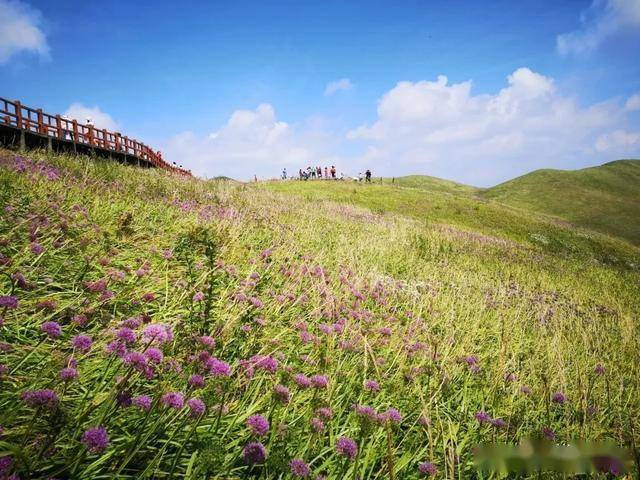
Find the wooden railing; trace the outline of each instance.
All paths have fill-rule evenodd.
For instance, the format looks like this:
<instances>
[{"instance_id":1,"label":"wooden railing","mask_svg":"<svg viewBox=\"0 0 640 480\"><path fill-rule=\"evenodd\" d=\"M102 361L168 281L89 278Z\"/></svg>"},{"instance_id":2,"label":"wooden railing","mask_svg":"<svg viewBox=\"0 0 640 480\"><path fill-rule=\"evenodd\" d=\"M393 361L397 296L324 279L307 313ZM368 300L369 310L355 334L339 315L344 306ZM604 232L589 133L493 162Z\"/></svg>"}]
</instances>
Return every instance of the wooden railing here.
<instances>
[{"instance_id":1,"label":"wooden railing","mask_svg":"<svg viewBox=\"0 0 640 480\"><path fill-rule=\"evenodd\" d=\"M88 124L80 124L75 120L64 118L60 115L52 115L45 113L40 109L34 109L23 105L18 101L11 101L0 97L0 125L5 125L43 136L71 142L135 157L145 161L156 167L176 173L191 176L190 171L171 165L163 160L159 153L142 143L116 132L110 132L105 129L100 129Z\"/></svg>"}]
</instances>

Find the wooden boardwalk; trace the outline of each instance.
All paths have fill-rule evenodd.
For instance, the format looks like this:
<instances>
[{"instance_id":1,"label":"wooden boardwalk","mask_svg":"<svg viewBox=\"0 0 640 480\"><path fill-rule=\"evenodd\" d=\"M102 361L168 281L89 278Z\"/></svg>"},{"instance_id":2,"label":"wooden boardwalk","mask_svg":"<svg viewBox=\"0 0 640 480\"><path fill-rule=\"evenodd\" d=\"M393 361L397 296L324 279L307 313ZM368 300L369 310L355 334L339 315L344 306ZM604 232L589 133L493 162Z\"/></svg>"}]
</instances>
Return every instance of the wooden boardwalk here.
<instances>
[{"instance_id":1,"label":"wooden boardwalk","mask_svg":"<svg viewBox=\"0 0 640 480\"><path fill-rule=\"evenodd\" d=\"M57 151L69 151L81 154L94 154L145 167L159 168L178 174L192 176L190 171L164 161L159 153L142 143L116 132L110 132L105 129L99 129L92 125L79 123L75 120L68 119L60 115L45 114L41 109L34 109L23 105L18 101L11 101L0 97L0 143L25 148L44 148Z\"/></svg>"}]
</instances>

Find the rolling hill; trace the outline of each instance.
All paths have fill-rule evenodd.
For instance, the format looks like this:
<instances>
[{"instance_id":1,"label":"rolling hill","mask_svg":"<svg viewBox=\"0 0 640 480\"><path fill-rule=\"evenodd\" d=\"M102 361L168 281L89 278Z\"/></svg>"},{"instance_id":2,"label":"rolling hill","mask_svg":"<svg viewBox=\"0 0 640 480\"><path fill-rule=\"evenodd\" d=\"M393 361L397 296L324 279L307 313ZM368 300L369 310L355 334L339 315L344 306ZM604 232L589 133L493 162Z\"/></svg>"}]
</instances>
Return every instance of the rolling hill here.
<instances>
[{"instance_id":1,"label":"rolling hill","mask_svg":"<svg viewBox=\"0 0 640 480\"><path fill-rule=\"evenodd\" d=\"M555 170L550 169L538 170L483 191L478 194L483 198L495 200L505 204L537 212L556 216L573 224L626 239L635 244L640 244L640 160L618 160L600 166L571 171Z\"/></svg>"}]
</instances>

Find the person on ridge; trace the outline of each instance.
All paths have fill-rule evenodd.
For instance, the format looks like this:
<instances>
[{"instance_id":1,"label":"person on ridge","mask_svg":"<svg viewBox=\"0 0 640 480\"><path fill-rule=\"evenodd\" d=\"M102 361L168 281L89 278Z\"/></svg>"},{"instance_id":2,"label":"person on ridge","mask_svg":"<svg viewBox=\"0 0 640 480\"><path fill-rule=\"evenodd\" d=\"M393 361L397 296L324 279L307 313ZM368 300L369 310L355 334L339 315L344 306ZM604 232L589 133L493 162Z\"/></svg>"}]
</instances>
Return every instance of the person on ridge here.
<instances>
[{"instance_id":1,"label":"person on ridge","mask_svg":"<svg viewBox=\"0 0 640 480\"><path fill-rule=\"evenodd\" d=\"M371 183L371 174L372 176L370 169L367 169L365 173L365 178L366 182Z\"/></svg>"}]
</instances>

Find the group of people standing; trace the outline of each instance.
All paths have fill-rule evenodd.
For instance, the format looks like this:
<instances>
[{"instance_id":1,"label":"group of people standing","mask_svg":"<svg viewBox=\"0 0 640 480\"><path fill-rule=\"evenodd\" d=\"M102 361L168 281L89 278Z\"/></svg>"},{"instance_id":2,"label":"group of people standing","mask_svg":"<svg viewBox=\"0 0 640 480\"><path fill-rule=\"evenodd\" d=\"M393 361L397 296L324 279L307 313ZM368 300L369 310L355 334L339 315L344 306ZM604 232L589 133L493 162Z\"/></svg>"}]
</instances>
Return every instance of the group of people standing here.
<instances>
[{"instance_id":1,"label":"group of people standing","mask_svg":"<svg viewBox=\"0 0 640 480\"><path fill-rule=\"evenodd\" d=\"M319 166L315 167L310 166L305 169L299 169L298 177L300 180L319 179L344 180L345 176L344 173L340 173L339 178L337 172L336 168L333 164L330 168L326 166L324 168ZM368 168L364 175L365 182L371 182L371 172ZM286 168L284 168L280 178L283 180L287 180L288 176ZM363 181L363 174L359 172L358 177L352 177L353 180L358 181Z\"/></svg>"},{"instance_id":2,"label":"group of people standing","mask_svg":"<svg viewBox=\"0 0 640 480\"><path fill-rule=\"evenodd\" d=\"M314 167L309 166L307 169L299 169L299 180L320 179L331 179L335 180L338 179L336 167L333 165L330 167L325 166L324 169L320 166ZM286 168L285 170L285 176L286 174ZM344 174L341 175L344 177Z\"/></svg>"}]
</instances>

